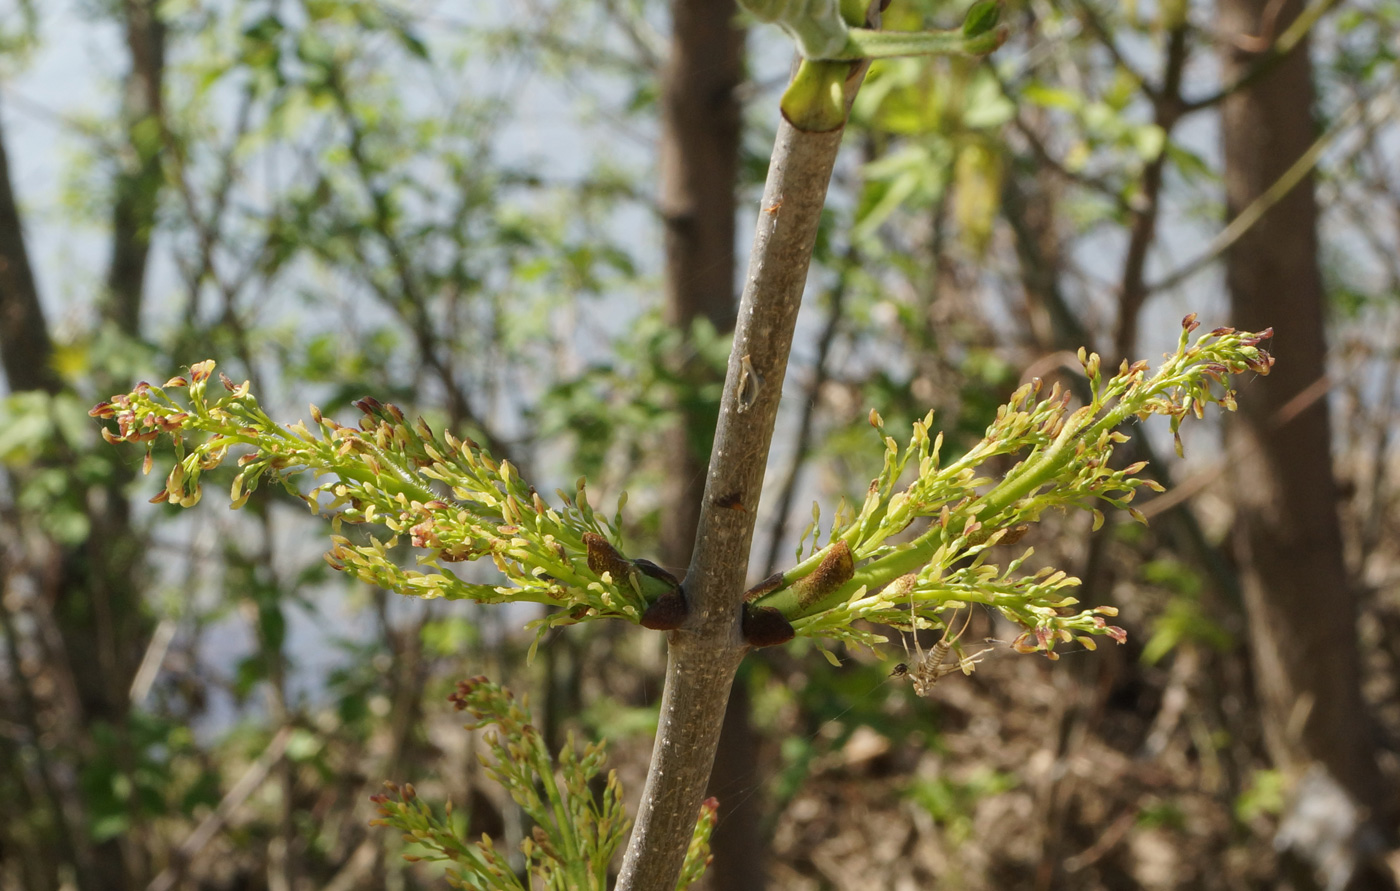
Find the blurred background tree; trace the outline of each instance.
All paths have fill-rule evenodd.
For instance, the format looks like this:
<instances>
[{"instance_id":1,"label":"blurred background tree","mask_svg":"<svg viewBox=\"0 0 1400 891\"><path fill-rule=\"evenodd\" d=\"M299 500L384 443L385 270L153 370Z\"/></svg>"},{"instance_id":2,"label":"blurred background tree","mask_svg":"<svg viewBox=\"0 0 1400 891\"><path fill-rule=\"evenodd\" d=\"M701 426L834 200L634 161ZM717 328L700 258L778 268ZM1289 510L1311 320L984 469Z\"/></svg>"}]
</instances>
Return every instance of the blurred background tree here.
<instances>
[{"instance_id":1,"label":"blurred background tree","mask_svg":"<svg viewBox=\"0 0 1400 891\"><path fill-rule=\"evenodd\" d=\"M403 405L568 489L581 471L605 504L625 486L636 509L632 551L685 566L733 312L737 244L746 246L791 49L771 28L744 33L727 3L537 0L514 5L284 0L10 3L0 7L0 350L7 387L0 413L0 569L4 582L0 784L13 808L0 827L0 885L31 889L420 887L435 877L365 825L381 778L436 778L470 834L490 833L512 849L525 829L517 809L478 776L471 738L442 702L456 679L485 671L533 694L552 746L573 726L610 737L626 789L640 791L661 670L662 640L601 624L546 639L530 667L519 627L535 616L395 599L327 572L303 504L265 491L238 516L155 508L129 453L102 444L85 410L100 399L209 355L255 384L276 416L297 417L312 400L330 417L366 393ZM1121 606L1131 645L1059 663L995 657L926 704L864 656L836 670L794 647L750 659L732 702L712 791L722 802L713 888L918 886L1052 888L1388 887L1400 739L1395 452L1400 281L1394 2L1006 3L1013 39L991 62L906 60L876 63L858 100L808 288L753 559L755 580L785 563L815 497L861 494L874 472L865 413L877 405L893 429L935 407L951 443L972 441L1023 377L1073 378L1065 351L1085 345L1112 357L1154 355L1173 343L1181 315L1278 331L1276 375L1247 386L1235 430L1195 432L1182 463L1151 424L1133 441L1173 491L1142 506L1153 526L1113 526L1090 538L1078 519L1050 517L1033 532L1037 552L1080 571L1084 602ZM890 29L957 23L967 3L898 1L885 14ZM984 614L968 636L1000 634Z\"/></svg>"}]
</instances>

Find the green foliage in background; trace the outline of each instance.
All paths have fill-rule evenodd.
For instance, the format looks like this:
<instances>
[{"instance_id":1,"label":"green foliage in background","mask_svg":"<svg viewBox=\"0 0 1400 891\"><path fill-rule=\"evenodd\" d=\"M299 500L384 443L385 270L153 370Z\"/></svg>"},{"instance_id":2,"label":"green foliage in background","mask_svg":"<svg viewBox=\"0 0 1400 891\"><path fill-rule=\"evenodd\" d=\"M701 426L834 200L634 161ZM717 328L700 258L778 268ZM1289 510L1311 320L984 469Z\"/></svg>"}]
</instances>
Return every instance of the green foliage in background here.
<instances>
[{"instance_id":1,"label":"green foliage in background","mask_svg":"<svg viewBox=\"0 0 1400 891\"><path fill-rule=\"evenodd\" d=\"M589 785L602 769L604 744L592 743L578 751L571 734L555 759L550 755L525 703L517 703L511 693L483 676L460 682L451 699L459 711L465 710L477 721L466 729L493 728L485 736L490 755L481 754L481 762L490 776L506 790L534 824L531 835L520 846L525 859L525 879L516 876L507 856L496 849L488 835L476 844L462 840L461 826L454 822L450 801L441 816L418 797L413 785L386 784L389 792L373 796L381 816L374 823L399 830L412 847L407 859L450 862L447 878L452 887L521 890L543 887L552 891L606 891L610 866L631 825L621 802L622 790L615 772L610 772L600 795L596 796ZM681 891L698 878L709 861L709 837L716 823L717 805L712 798L702 807L677 887Z\"/></svg>"}]
</instances>

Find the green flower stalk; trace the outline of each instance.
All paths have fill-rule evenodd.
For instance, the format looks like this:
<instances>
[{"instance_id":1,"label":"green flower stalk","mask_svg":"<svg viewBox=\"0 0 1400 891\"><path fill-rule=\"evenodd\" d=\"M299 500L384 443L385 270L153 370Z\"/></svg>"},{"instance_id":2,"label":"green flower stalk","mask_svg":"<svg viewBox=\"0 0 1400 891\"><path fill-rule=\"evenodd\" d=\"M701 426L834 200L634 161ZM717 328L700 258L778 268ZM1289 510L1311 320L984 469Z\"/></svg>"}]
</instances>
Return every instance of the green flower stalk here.
<instances>
[{"instance_id":1,"label":"green flower stalk","mask_svg":"<svg viewBox=\"0 0 1400 891\"><path fill-rule=\"evenodd\" d=\"M220 373L221 393L209 392L215 365L210 359L159 387L145 383L92 409L92 416L117 421L117 432L102 431L108 441L146 444L145 472L151 471L155 441L164 434L173 441L176 459L162 491L152 501L191 507L201 501L203 475L221 465L235 446L252 450L238 458L230 495L235 509L264 481L273 478L317 513L330 515L335 533L347 524L378 527L388 533L359 544L337 533L326 559L334 568L400 593L427 598L468 598L482 602L528 601L561 607L538 621L537 628L611 616L647 625L648 607L678 596L678 581L648 562L627 560L616 548L618 520L602 517L591 508L581 478L572 497L559 491L562 508L551 507L508 461L496 461L474 441L434 432L423 420L410 424L398 408L367 397L355 403L365 414L358 429L340 425L311 406L312 424L277 425L260 407L247 382L237 385ZM462 580L446 564L488 559L504 577L504 583L486 584ZM401 567L388 553L403 537L420 550L417 561L426 571ZM299 475L326 480L303 492L294 485Z\"/></svg>"},{"instance_id":2,"label":"green flower stalk","mask_svg":"<svg viewBox=\"0 0 1400 891\"><path fill-rule=\"evenodd\" d=\"M495 728L485 737L489 754L480 755L483 768L506 790L535 826L521 845L527 878L523 883L486 835L477 843L466 842L455 827L450 802L441 817L419 799L413 786L386 783L387 793L371 796L381 815L371 823L400 830L405 841L422 849L405 855L408 860L451 862L447 880L454 887L525 891L529 888L596 891L607 889L609 866L631 827L622 803L622 789L615 772L610 772L601 795L595 797L588 784L603 770L605 744L590 744L579 751L571 734L556 759L549 754L525 704L516 702L511 692L481 676L460 683L449 700L476 721L466 729ZM709 839L716 821L717 805L712 798L701 807L678 889L683 889L700 876L709 861Z\"/></svg>"},{"instance_id":3,"label":"green flower stalk","mask_svg":"<svg viewBox=\"0 0 1400 891\"><path fill-rule=\"evenodd\" d=\"M1228 375L1249 371L1267 375L1274 359L1258 345L1273 333L1252 334L1221 327L1189 343L1199 325L1193 313L1184 319L1177 351L1149 378L1147 362L1123 363L1117 374L1105 381L1098 355L1078 354L1089 384L1090 402L1072 409L1072 395L1056 386L1042 399L1039 379L1020 388L1001 409L981 442L947 466L940 462L942 434L930 439L931 414L915 424L909 445L902 451L873 410L870 420L885 442L885 462L857 514L840 505L827 544L804 556L799 544L798 564L749 591L750 609L780 613L799 635L873 646L888 639L857 624L857 618L899 629L948 628L938 613L976 603L992 608L1024 630L1012 646L1020 652L1042 652L1055 659L1055 644L1075 640L1092 649L1095 636L1106 635L1122 643L1127 633L1104 620L1117 614L1111 606L1076 611L1077 600L1068 593L1080 580L1050 567L1025 576L1019 570L1033 549L1001 566L992 561L993 547L1011 545L1049 509L1091 511L1096 531L1103 522L1102 504L1124 509L1141 522L1146 520L1130 503L1140 487L1162 492L1158 482L1137 477L1145 461L1115 470L1110 461L1115 446L1129 439L1116 429L1128 420L1167 415L1180 454L1179 426L1189 413L1200 417L1209 402L1234 410L1234 394L1225 383ZM1022 456L998 481L979 473L990 458ZM906 485L899 484L911 466L915 477Z\"/></svg>"}]
</instances>

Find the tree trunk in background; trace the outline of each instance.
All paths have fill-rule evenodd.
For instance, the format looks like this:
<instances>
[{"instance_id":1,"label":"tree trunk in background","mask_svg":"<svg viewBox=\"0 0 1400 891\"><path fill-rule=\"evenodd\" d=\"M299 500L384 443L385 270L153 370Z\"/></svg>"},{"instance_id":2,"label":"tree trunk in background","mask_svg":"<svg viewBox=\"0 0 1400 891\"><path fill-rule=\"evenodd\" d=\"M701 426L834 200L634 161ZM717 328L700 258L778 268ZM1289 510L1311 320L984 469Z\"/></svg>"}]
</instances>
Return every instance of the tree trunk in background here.
<instances>
[{"instance_id":1,"label":"tree trunk in background","mask_svg":"<svg viewBox=\"0 0 1400 891\"><path fill-rule=\"evenodd\" d=\"M1329 407L1325 396L1299 406L1289 404L1325 376L1324 298L1318 257L1317 212L1312 178L1307 178L1261 220L1227 255L1227 273L1235 326L1248 330L1276 327L1271 350L1279 359L1270 377L1240 382L1243 392L1229 435L1246 457L1236 463L1236 536L1264 734L1271 758L1296 783L1294 799L1280 828L1280 841L1298 858L1317 867L1329 856L1346 855L1322 881L1330 888L1353 866L1359 871L1349 887L1390 887L1389 882L1368 874L1363 863L1381 839L1375 820L1383 799L1370 722L1361 694L1356 597L1345 572L1330 449ZM1226 100L1222 120L1228 212L1232 217L1272 185L1316 138L1310 61L1306 42L1270 72ZM1227 41L1222 62L1224 82L1231 83L1246 71L1254 57L1231 39L1261 33L1265 11L1274 0L1221 0L1218 24ZM1302 8L1301 0L1288 0L1271 33L1280 33Z\"/></svg>"},{"instance_id":2,"label":"tree trunk in background","mask_svg":"<svg viewBox=\"0 0 1400 891\"><path fill-rule=\"evenodd\" d=\"M686 344L695 321L705 319L720 333L732 332L735 322L735 224L741 112L737 91L743 77L743 32L735 27L737 9L733 0L674 0L672 42L662 90L661 208L666 228L666 321L684 333ZM750 725L742 673L728 704L711 789L722 788L718 824L711 841L715 860L705 879L711 888L739 891L762 888L765 845L759 829L760 798L744 792L754 784L756 741ZM687 397L678 406L679 422L668 434L666 486L661 518L661 563L674 569L690 565L718 406ZM711 370L686 350L680 360L680 373L692 395L705 384L722 380L723 369ZM746 798L742 807L734 807L736 798Z\"/></svg>"},{"instance_id":3,"label":"tree trunk in background","mask_svg":"<svg viewBox=\"0 0 1400 891\"><path fill-rule=\"evenodd\" d=\"M85 713L91 720L124 721L128 708L128 687L141 659L149 630L136 577L141 551L130 528L129 505L123 492L133 473L128 463L112 458L112 478L105 486L92 488L86 496L91 531L85 547L67 550L58 612L70 654L82 654L74 670ZM144 284L161 183L160 95L163 72L165 29L155 12L156 0L126 0L120 10L131 63L125 78L121 117L126 144L114 178L111 244L106 290L97 303L101 318L116 328L103 336L139 337ZM126 381L97 381L103 391L126 386Z\"/></svg>"},{"instance_id":4,"label":"tree trunk in background","mask_svg":"<svg viewBox=\"0 0 1400 891\"><path fill-rule=\"evenodd\" d=\"M741 111L736 92L742 77L743 33L733 26L737 10L732 0L675 0L672 11L674 31L669 62L664 77L662 104L663 132L660 150L661 189L660 204L666 228L666 320L687 336L696 320L705 319L720 333L733 331L736 310L734 289L736 192ZM717 409L687 398L679 407L682 421L671 433L669 479L661 528L661 558L669 567L687 567L695 533ZM711 372L691 356L682 356L681 372L698 387ZM717 382L723 371L713 372Z\"/></svg>"},{"instance_id":5,"label":"tree trunk in background","mask_svg":"<svg viewBox=\"0 0 1400 891\"><path fill-rule=\"evenodd\" d=\"M12 189L8 160L3 137L3 126L0 126L0 357L9 390L13 392L40 390L55 394L62 386L51 365L52 346L28 256L21 219Z\"/></svg>"},{"instance_id":6,"label":"tree trunk in background","mask_svg":"<svg viewBox=\"0 0 1400 891\"><path fill-rule=\"evenodd\" d=\"M125 805L128 830L99 844L88 840L86 821L94 816L72 781L93 761L114 765L105 781L134 776L140 759L129 732L130 688L152 630L139 579L144 548L132 526L125 488L133 473L127 459L101 443L97 457L108 469L104 481L61 494L86 516L87 532L77 541L45 537L43 518L14 512L14 518L35 533L14 541L3 574L28 575L37 599L30 617L45 657L46 698L36 698L29 718L45 727L61 727L49 780L65 799L51 818L57 826L70 825L77 849L77 885L84 891L114 891L145 886L150 877L140 806L133 791ZM155 0L124 0L118 13L130 56L130 68L125 76L120 136L124 138L113 181L111 252L105 290L97 302L100 319L112 327L96 336L137 338L150 243L162 183L160 109L165 39ZM0 146L0 328L0 355L10 390L58 393L64 385L53 369L53 345L30 268L6 159ZM71 467L79 444L56 441L40 464ZM22 467L11 477L12 491L22 486L29 473ZM107 394L115 384L98 377L89 382ZM92 732L103 726L112 731L105 735ZM11 852L20 857L44 851Z\"/></svg>"},{"instance_id":7,"label":"tree trunk in background","mask_svg":"<svg viewBox=\"0 0 1400 891\"><path fill-rule=\"evenodd\" d=\"M157 204L163 173L161 158L163 143L161 116L161 95L165 56L165 28L157 13L157 0L123 0L122 19L131 64L123 85L122 121L128 151L120 161L115 179L112 218L112 250L107 276L107 292L102 303L103 319L115 323L121 331L135 333L138 329L151 236L155 225Z\"/></svg>"}]
</instances>

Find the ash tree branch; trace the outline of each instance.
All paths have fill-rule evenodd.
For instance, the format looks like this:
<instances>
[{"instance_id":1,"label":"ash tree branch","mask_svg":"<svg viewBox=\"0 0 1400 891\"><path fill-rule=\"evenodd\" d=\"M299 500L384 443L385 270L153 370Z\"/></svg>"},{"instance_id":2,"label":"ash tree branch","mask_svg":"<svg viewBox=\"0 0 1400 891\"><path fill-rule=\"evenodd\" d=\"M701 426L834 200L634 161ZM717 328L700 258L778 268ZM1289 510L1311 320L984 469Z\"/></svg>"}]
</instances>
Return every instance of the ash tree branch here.
<instances>
[{"instance_id":1,"label":"ash tree branch","mask_svg":"<svg viewBox=\"0 0 1400 891\"><path fill-rule=\"evenodd\" d=\"M826 193L843 132L805 132L784 121L780 124L766 183L725 382L692 562L684 582L688 608L685 624L671 633L664 695L651 764L618 884L619 891L669 891L674 888L709 776L733 676L748 647L741 630L742 601L758 503L796 321ZM848 106L868 66L853 62L844 90Z\"/></svg>"}]
</instances>

